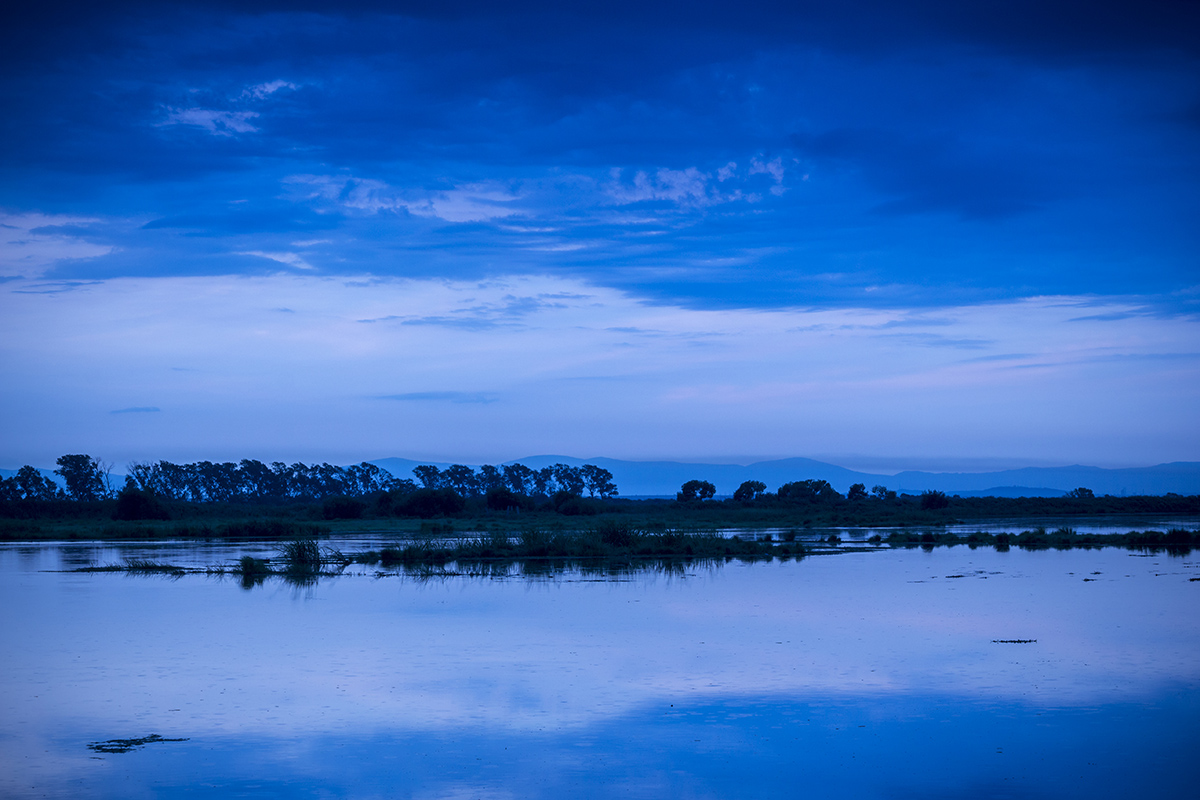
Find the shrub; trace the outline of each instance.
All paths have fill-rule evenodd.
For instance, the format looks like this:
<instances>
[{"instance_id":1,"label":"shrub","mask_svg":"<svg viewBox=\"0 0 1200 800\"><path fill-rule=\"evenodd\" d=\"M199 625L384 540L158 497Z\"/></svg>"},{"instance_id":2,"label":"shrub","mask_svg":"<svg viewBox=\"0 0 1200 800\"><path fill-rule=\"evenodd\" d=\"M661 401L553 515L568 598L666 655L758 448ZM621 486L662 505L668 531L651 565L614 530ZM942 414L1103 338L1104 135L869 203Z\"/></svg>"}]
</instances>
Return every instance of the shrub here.
<instances>
[{"instance_id":1,"label":"shrub","mask_svg":"<svg viewBox=\"0 0 1200 800\"><path fill-rule=\"evenodd\" d=\"M342 496L335 496L326 499L323 504L323 515L325 519L360 519L365 509L365 504L361 501L353 498Z\"/></svg>"},{"instance_id":2,"label":"shrub","mask_svg":"<svg viewBox=\"0 0 1200 800\"><path fill-rule=\"evenodd\" d=\"M413 492L406 497L400 507L401 513L408 516L417 516L423 518L455 514L463 510L465 503L464 499L450 488L441 489L420 489Z\"/></svg>"},{"instance_id":3,"label":"shrub","mask_svg":"<svg viewBox=\"0 0 1200 800\"><path fill-rule=\"evenodd\" d=\"M143 491L131 485L127 485L120 493L117 500L117 507L111 518L115 520L169 520L170 516L166 509L162 506L152 492L148 490Z\"/></svg>"},{"instance_id":4,"label":"shrub","mask_svg":"<svg viewBox=\"0 0 1200 800\"><path fill-rule=\"evenodd\" d=\"M920 497L921 507L924 510L934 510L947 508L950 504L949 499L944 492L936 490L929 490L922 493Z\"/></svg>"}]
</instances>

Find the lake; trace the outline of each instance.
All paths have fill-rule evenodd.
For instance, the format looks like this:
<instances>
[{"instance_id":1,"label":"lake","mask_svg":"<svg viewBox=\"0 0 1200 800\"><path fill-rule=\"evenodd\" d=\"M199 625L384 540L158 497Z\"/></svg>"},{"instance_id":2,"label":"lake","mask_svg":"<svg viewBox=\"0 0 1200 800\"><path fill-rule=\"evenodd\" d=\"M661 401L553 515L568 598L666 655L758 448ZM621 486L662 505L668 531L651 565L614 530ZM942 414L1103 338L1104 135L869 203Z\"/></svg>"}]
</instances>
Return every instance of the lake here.
<instances>
[{"instance_id":1,"label":"lake","mask_svg":"<svg viewBox=\"0 0 1200 800\"><path fill-rule=\"evenodd\" d=\"M767 563L738 562L599 577L574 571L538 576L415 578L353 567L341 576L298 587L274 577L248 590L234 577L187 575L181 578L54 571L135 556L189 565L221 564L272 548L261 543L16 543L0 546L0 794L6 797L357 797L467 798L634 797L1048 798L1064 796L1193 798L1200 792L1195 755L1200 736L1200 558L1114 549L1024 552L965 547L857 552Z\"/></svg>"}]
</instances>

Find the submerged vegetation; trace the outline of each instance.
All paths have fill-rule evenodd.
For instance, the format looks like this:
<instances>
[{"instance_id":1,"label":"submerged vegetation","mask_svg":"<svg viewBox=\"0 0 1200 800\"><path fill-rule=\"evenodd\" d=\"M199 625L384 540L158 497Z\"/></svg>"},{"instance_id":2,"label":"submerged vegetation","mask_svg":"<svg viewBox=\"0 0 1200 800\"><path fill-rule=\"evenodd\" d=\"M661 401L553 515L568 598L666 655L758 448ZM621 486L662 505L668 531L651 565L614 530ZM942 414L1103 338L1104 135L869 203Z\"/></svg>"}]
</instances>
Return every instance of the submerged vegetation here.
<instances>
[{"instance_id":1,"label":"submerged vegetation","mask_svg":"<svg viewBox=\"0 0 1200 800\"><path fill-rule=\"evenodd\" d=\"M1183 556L1200 546L1200 530L1137 531L1108 535L1079 534L1068 528L992 534L980 532L964 536L935 532L899 532L847 544L834 534L809 542L798 541L794 531L777 538L769 535L724 536L716 532L693 532L669 529L648 530L609 520L579 531L527 529L515 535L498 530L451 538L429 536L396 542L378 549L349 553L321 545L315 538L297 538L280 545L272 558L243 557L234 565L189 568L130 557L120 564L79 567L72 572L119 572L132 575L164 575L177 578L187 574L237 575L247 590L275 576L297 586L314 585L320 577L342 576L351 564L374 568L373 575L395 573L422 576L472 575L498 577L557 573L567 570L615 575L647 569L677 571L700 565L715 565L735 560L748 562L797 559L812 555L898 548L992 547L1001 552L1015 546L1024 550L1118 547Z\"/></svg>"},{"instance_id":2,"label":"submerged vegetation","mask_svg":"<svg viewBox=\"0 0 1200 800\"><path fill-rule=\"evenodd\" d=\"M148 744L159 743L188 741L188 738L165 738L157 734L152 734L144 737L123 739L112 739L88 744L88 749L95 752L112 754L125 753L141 748Z\"/></svg>"}]
</instances>

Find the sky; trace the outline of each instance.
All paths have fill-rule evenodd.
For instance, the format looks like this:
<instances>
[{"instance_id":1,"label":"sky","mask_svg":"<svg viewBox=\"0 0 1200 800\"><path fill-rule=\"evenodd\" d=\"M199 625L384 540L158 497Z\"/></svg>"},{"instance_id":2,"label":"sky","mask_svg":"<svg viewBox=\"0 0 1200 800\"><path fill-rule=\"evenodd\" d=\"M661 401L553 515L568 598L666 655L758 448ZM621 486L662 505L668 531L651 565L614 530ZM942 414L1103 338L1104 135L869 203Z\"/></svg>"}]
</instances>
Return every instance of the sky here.
<instances>
[{"instance_id":1,"label":"sky","mask_svg":"<svg viewBox=\"0 0 1200 800\"><path fill-rule=\"evenodd\" d=\"M42 3L9 12L0 44L0 467L49 466L59 454L85 451L108 462L253 458L348 463L391 456L481 464L540 454L729 462L804 455L855 467L957 469L1081 463L1116 467L1200 459L1200 6L1188 3L960 2L512 2L118 2L104 4Z\"/></svg>"}]
</instances>

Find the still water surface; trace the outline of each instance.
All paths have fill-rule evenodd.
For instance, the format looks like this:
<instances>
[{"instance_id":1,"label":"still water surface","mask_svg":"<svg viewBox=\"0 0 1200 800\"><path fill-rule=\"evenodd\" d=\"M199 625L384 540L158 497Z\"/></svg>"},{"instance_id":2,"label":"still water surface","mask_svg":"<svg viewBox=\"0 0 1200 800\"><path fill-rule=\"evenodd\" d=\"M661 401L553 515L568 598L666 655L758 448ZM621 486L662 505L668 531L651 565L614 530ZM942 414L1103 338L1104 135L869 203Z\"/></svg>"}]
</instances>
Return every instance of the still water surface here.
<instances>
[{"instance_id":1,"label":"still water surface","mask_svg":"<svg viewBox=\"0 0 1200 800\"><path fill-rule=\"evenodd\" d=\"M236 579L189 575L179 579L47 571L134 555L193 565L230 562L252 545L9 544L0 548L0 795L7 797L687 797L706 798L1197 797L1200 778L1200 558L1110 549L1036 552L951 549L860 552L795 561L688 568L681 573L643 572L608 581L571 571L550 577L412 579L363 569L298 589L276 579L246 591ZM151 743L127 753L95 753L89 743L151 734L187 741Z\"/></svg>"}]
</instances>

